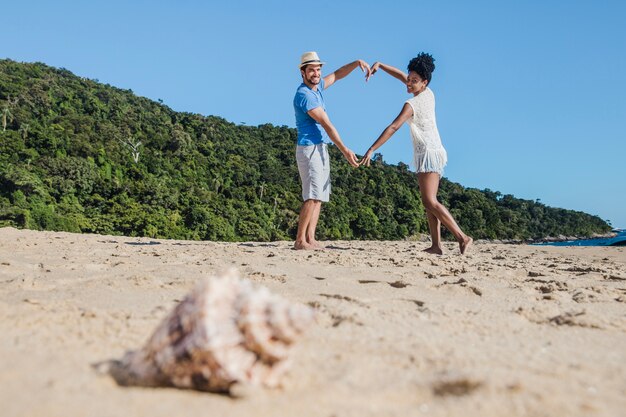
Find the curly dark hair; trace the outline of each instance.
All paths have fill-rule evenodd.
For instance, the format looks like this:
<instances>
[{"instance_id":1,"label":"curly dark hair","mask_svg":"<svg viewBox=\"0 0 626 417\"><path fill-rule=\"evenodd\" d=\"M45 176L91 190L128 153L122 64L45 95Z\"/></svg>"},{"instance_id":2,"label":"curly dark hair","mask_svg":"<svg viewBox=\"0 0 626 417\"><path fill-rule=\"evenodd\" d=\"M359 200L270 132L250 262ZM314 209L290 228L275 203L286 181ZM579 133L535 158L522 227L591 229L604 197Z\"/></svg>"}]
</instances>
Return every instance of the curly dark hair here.
<instances>
[{"instance_id":1,"label":"curly dark hair","mask_svg":"<svg viewBox=\"0 0 626 417\"><path fill-rule=\"evenodd\" d=\"M430 54L422 52L418 54L415 58L411 59L408 65L408 72L413 71L417 73L422 79L427 80L430 84L432 73L435 69L434 58Z\"/></svg>"}]
</instances>

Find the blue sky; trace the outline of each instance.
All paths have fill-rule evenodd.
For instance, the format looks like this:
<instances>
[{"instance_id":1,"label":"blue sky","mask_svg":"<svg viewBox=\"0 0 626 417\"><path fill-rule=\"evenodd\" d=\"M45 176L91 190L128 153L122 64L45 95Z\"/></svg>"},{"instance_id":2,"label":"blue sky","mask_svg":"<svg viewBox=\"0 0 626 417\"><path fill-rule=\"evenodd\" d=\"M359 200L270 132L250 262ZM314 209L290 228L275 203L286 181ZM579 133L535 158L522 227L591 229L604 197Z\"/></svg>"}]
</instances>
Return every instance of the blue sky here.
<instances>
[{"instance_id":1,"label":"blue sky","mask_svg":"<svg viewBox=\"0 0 626 417\"><path fill-rule=\"evenodd\" d=\"M297 67L301 53L315 49L326 63L326 73L360 57L371 64L377 60L405 69L408 61L420 51L431 52L437 64L430 87L436 94L439 131L450 158L445 176L468 187L487 188L553 206L584 211L610 221L614 227L626 227L626 3L622 1L474 1L402 2L393 7L371 0L299 2L275 1L122 1L24 1L2 4L0 57L67 68L75 74L134 91L138 95L161 100L175 110L220 116L235 123L295 126L291 99L301 79ZM366 84L359 69L326 91L327 111L346 144L361 155L399 112L407 96L404 86L381 71ZM411 145L406 126L379 150L388 163L411 162Z\"/></svg>"}]
</instances>

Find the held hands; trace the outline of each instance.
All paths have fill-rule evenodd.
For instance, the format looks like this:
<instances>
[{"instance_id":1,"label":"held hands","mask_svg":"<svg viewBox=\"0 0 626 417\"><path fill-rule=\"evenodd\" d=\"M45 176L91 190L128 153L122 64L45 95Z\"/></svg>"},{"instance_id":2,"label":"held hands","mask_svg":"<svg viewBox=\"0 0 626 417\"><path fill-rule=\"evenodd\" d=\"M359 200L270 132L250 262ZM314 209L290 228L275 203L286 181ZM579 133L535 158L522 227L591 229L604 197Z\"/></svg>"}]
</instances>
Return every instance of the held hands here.
<instances>
[{"instance_id":1,"label":"held hands","mask_svg":"<svg viewBox=\"0 0 626 417\"><path fill-rule=\"evenodd\" d=\"M374 75L378 70L380 66L380 62L378 61L376 61L371 67L369 72L366 76L366 82L368 81L370 77Z\"/></svg>"}]
</instances>

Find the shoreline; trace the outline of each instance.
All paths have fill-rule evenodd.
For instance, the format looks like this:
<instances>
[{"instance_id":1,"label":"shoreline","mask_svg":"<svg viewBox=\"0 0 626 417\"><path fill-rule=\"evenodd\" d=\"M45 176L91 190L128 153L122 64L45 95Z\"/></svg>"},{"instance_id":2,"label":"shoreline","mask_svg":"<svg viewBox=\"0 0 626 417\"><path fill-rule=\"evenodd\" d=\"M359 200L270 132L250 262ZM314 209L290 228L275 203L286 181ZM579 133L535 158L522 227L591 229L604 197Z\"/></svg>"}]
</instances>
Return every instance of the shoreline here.
<instances>
[{"instance_id":1,"label":"shoreline","mask_svg":"<svg viewBox=\"0 0 626 417\"><path fill-rule=\"evenodd\" d=\"M613 231L602 234L594 234L591 236L568 236L560 235L556 237L549 236L544 238L534 239L474 239L474 243L510 244L517 245L531 244L554 242L579 241L598 239L609 239L618 236L620 232ZM104 235L93 233L83 233L56 231L47 230L41 231L29 229L22 229L11 226L0 227L0 232L7 230L43 232L56 233L63 233L92 236L101 236L122 237L130 239L145 239L157 241L161 240L168 241L175 241L180 239L160 238L154 238L142 236L110 235ZM419 234L421 235L408 237L400 240L361 240L357 239L349 240L327 240L322 242L332 245L333 242L361 242L365 241L378 242L408 242L423 243L430 242L430 236L427 234ZM189 241L201 243L207 242L236 244L241 243L273 243L282 241L221 241L199 240L193 240ZM442 241L446 243L458 243L454 240L446 240L442 238Z\"/></svg>"},{"instance_id":2,"label":"shoreline","mask_svg":"<svg viewBox=\"0 0 626 417\"><path fill-rule=\"evenodd\" d=\"M582 236L566 236L548 237L536 239L481 239L476 240L477 242L498 244L531 245L544 243L585 241L597 239L609 239L618 236L619 233L613 232L602 234L594 234L590 237Z\"/></svg>"}]
</instances>

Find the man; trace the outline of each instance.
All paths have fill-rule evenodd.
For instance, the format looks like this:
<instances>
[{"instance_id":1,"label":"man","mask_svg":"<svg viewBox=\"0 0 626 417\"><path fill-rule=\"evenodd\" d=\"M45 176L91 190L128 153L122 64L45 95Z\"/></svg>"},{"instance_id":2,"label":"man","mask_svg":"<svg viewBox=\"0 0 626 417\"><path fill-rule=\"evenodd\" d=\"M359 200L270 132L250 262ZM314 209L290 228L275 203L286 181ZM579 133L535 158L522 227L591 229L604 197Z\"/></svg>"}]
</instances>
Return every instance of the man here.
<instances>
[{"instance_id":1,"label":"man","mask_svg":"<svg viewBox=\"0 0 626 417\"><path fill-rule=\"evenodd\" d=\"M359 166L355 153L345 146L338 132L331 122L326 112L323 94L325 90L331 86L337 81L345 77L358 67L366 73L366 80L370 75L370 67L365 61L358 60L343 66L334 72L322 78L321 72L323 63L316 52L306 52L301 56L300 69L303 82L298 88L293 101L298 135L296 155L302 186L302 197L304 201L300 211L297 234L294 248L299 250L303 249L307 250L321 248L320 244L315 240L315 233L322 202L328 202L330 194L330 164L326 142L329 138L339 149L353 168Z\"/></svg>"}]
</instances>

